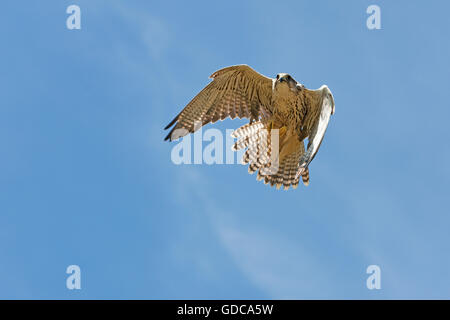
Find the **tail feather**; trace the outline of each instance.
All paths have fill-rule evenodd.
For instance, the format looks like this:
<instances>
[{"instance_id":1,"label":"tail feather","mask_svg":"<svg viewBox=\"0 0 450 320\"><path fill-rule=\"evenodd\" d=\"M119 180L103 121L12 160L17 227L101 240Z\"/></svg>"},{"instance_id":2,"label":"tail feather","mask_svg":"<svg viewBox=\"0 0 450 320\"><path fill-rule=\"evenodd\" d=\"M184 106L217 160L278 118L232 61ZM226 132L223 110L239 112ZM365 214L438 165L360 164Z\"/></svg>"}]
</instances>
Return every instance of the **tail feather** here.
<instances>
[{"instance_id":1,"label":"tail feather","mask_svg":"<svg viewBox=\"0 0 450 320\"><path fill-rule=\"evenodd\" d=\"M246 124L233 132L232 136L239 139L231 149L236 150L247 148L240 163L248 164L248 172L251 174L257 172L256 179L272 186L274 186L278 189L282 187L285 191L292 186L294 189L298 187L300 177L296 177L300 158L305 151L303 142L298 143L297 141L286 149L288 151L278 152L277 165L271 163L271 136L265 128L264 124L260 121ZM309 171L307 167L301 175L303 183L306 187L309 183ZM279 149L283 150L284 145L280 144ZM293 144L296 148L291 148Z\"/></svg>"}]
</instances>

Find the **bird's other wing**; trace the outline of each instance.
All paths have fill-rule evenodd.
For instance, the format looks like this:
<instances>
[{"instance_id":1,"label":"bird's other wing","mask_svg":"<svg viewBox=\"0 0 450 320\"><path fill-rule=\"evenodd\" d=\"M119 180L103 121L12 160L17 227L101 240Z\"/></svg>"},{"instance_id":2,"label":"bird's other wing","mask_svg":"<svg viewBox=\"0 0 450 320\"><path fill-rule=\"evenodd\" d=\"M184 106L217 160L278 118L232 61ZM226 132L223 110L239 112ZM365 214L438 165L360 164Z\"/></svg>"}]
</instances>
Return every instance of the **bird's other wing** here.
<instances>
[{"instance_id":1,"label":"bird's other wing","mask_svg":"<svg viewBox=\"0 0 450 320\"><path fill-rule=\"evenodd\" d=\"M310 163L314 158L316 154L319 149L325 134L331 115L334 114L334 100L332 95L328 87L324 86L318 90L322 96L319 101L320 105L320 112L315 120L313 128L311 133L308 138L308 145L306 151L300 159L299 164L298 170L296 176L297 177L305 171Z\"/></svg>"},{"instance_id":2,"label":"bird's other wing","mask_svg":"<svg viewBox=\"0 0 450 320\"><path fill-rule=\"evenodd\" d=\"M258 119L262 115L271 115L271 109L272 85L273 80L260 74L246 65L237 65L218 70L210 76L213 80L198 94L192 100L169 124L165 129L175 125L164 140L174 140L179 138L198 129L203 125L230 117L231 119L240 118Z\"/></svg>"}]
</instances>

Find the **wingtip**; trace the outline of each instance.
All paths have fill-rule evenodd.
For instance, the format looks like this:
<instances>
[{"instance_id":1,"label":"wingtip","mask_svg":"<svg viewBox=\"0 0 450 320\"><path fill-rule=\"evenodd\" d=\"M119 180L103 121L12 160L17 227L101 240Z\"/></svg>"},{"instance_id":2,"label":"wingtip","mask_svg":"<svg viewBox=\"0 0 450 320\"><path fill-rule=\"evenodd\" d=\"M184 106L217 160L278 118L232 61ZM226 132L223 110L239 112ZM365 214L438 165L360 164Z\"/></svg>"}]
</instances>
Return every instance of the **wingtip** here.
<instances>
[{"instance_id":1,"label":"wingtip","mask_svg":"<svg viewBox=\"0 0 450 320\"><path fill-rule=\"evenodd\" d=\"M167 141L171 142L172 140L172 136L171 138L173 131L172 129L164 139L164 141Z\"/></svg>"},{"instance_id":2,"label":"wingtip","mask_svg":"<svg viewBox=\"0 0 450 320\"><path fill-rule=\"evenodd\" d=\"M177 122L180 115L179 113L164 129L165 130L169 129L171 127Z\"/></svg>"},{"instance_id":3,"label":"wingtip","mask_svg":"<svg viewBox=\"0 0 450 320\"><path fill-rule=\"evenodd\" d=\"M168 124L168 125L164 127L164 130L166 130L173 126L176 121L176 119L173 120L173 121Z\"/></svg>"}]
</instances>

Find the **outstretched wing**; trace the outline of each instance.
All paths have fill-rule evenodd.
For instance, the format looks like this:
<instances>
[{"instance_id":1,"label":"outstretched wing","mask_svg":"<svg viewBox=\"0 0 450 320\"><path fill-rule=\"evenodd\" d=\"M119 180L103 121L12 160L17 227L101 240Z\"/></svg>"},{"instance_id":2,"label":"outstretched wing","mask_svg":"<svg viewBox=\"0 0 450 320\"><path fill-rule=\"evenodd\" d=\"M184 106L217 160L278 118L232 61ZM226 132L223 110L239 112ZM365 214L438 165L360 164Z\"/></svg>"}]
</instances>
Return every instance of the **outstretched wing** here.
<instances>
[{"instance_id":1,"label":"outstretched wing","mask_svg":"<svg viewBox=\"0 0 450 320\"><path fill-rule=\"evenodd\" d=\"M272 83L272 79L265 77L246 65L238 65L225 68L217 71L209 77L214 79L196 96L192 100L171 122L165 129L175 125L164 140L174 140L179 138L198 129L203 125L230 117L257 119L264 114L270 115L271 111Z\"/></svg>"},{"instance_id":2,"label":"outstretched wing","mask_svg":"<svg viewBox=\"0 0 450 320\"><path fill-rule=\"evenodd\" d=\"M297 177L305 171L310 163L314 158L321 144L325 134L331 115L334 114L334 100L329 88L325 86L321 89L322 93L320 111L316 120L315 120L313 128L308 138L308 145L306 151L300 159L299 164L298 170L296 176Z\"/></svg>"}]
</instances>

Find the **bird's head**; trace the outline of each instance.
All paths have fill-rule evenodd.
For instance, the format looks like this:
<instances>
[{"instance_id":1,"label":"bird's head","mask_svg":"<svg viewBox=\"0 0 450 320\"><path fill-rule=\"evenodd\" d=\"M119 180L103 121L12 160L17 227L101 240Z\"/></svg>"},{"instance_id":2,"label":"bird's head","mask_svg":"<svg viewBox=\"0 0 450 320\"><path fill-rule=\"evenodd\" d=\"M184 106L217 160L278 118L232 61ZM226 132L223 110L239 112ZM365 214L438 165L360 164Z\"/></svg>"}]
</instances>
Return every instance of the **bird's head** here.
<instances>
[{"instance_id":1,"label":"bird's head","mask_svg":"<svg viewBox=\"0 0 450 320\"><path fill-rule=\"evenodd\" d=\"M274 84L274 89L279 90L285 90L287 89L292 92L297 93L305 88L304 87L303 85L299 83L288 74L286 73L281 73L276 76L276 78Z\"/></svg>"}]
</instances>

